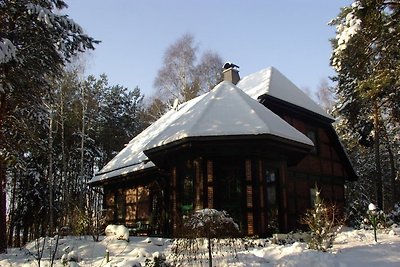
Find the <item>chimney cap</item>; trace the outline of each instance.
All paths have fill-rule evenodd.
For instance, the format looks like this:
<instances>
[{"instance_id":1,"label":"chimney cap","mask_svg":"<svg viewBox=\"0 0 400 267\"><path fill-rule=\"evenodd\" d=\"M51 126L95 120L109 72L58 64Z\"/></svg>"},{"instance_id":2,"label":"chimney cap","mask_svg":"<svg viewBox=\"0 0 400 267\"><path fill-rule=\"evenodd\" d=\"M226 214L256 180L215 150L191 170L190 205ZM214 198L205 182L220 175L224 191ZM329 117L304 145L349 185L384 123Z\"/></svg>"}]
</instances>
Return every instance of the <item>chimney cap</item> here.
<instances>
[{"instance_id":1,"label":"chimney cap","mask_svg":"<svg viewBox=\"0 0 400 267\"><path fill-rule=\"evenodd\" d=\"M235 64L230 62L226 62L223 66L223 69L228 70L226 69L235 68L239 68L239 66Z\"/></svg>"},{"instance_id":2,"label":"chimney cap","mask_svg":"<svg viewBox=\"0 0 400 267\"><path fill-rule=\"evenodd\" d=\"M228 62L226 62L223 67L223 76L225 81L228 81L236 85L239 81L240 79L239 72L238 68L240 67L235 64Z\"/></svg>"}]
</instances>

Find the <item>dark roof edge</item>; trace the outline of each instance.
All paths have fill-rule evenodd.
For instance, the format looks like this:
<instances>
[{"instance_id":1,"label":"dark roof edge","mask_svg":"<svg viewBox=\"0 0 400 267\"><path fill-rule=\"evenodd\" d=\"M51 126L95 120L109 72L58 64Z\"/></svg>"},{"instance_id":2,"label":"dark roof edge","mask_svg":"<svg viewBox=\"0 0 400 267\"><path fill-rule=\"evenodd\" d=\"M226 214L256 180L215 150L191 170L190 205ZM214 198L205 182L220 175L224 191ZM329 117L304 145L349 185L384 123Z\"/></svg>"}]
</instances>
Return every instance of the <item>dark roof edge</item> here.
<instances>
[{"instance_id":1,"label":"dark roof edge","mask_svg":"<svg viewBox=\"0 0 400 267\"><path fill-rule=\"evenodd\" d=\"M342 143L339 138L339 137L336 132L332 125L331 124L329 129L332 135L334 135L335 138L334 139L337 144L337 146L339 149L340 155L338 156L341 156L345 163L345 166L349 173L348 181L349 180L354 181L358 180L358 175L355 170L348 154Z\"/></svg>"},{"instance_id":2,"label":"dark roof edge","mask_svg":"<svg viewBox=\"0 0 400 267\"><path fill-rule=\"evenodd\" d=\"M154 166L152 166L150 167L132 172L123 174L105 179L101 180L98 180L93 182L89 181L88 184L88 185L93 187L98 186L102 186L106 184L115 183L119 182L129 176L141 176L151 172L154 172L158 170L158 167ZM135 177L138 178L140 177Z\"/></svg>"},{"instance_id":3,"label":"dark roof edge","mask_svg":"<svg viewBox=\"0 0 400 267\"><path fill-rule=\"evenodd\" d=\"M314 146L312 145L304 144L304 143L282 137L277 136L272 134L259 134L257 135L236 135L214 136L202 136L186 137L163 145L156 147L151 148L143 151L145 155L151 158L149 155L173 148L188 143L195 141L221 141L219 140L228 141L253 140L262 140L277 141L285 144L289 144L293 145L298 149L310 150Z\"/></svg>"},{"instance_id":4,"label":"dark roof edge","mask_svg":"<svg viewBox=\"0 0 400 267\"><path fill-rule=\"evenodd\" d=\"M317 118L322 122L331 124L331 123L335 122L335 120L322 115L305 108L286 101L276 97L266 94L265 94L258 96L258 98L257 98L260 103L264 105L263 101L267 100L271 100L277 104L283 104L287 106L287 108L293 110L301 112L307 117L312 116L313 118Z\"/></svg>"},{"instance_id":5,"label":"dark roof edge","mask_svg":"<svg viewBox=\"0 0 400 267\"><path fill-rule=\"evenodd\" d=\"M146 160L142 160L144 161L137 162L130 164L117 168L107 171L99 172L94 175L94 177L109 173L114 171L119 170L133 166L139 165L141 164L145 164L151 161L148 159Z\"/></svg>"}]
</instances>

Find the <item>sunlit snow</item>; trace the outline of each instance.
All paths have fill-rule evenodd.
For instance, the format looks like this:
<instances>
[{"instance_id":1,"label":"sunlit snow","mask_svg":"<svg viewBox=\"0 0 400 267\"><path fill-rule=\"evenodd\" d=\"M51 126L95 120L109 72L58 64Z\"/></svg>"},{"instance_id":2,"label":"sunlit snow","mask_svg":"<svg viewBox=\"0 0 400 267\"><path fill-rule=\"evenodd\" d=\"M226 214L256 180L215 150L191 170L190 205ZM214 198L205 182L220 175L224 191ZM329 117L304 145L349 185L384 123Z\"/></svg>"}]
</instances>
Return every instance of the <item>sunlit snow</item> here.
<instances>
[{"instance_id":1,"label":"sunlit snow","mask_svg":"<svg viewBox=\"0 0 400 267\"><path fill-rule=\"evenodd\" d=\"M400 260L400 228L395 228L378 231L378 242L374 241L373 230L355 230L347 228L343 228L334 241L333 246L326 253L308 249L306 243L296 242L292 244L282 245L272 244L268 239L249 239L245 241L238 239L235 243L236 257L232 254L232 250L217 251L213 259L214 266L238 266L242 267L253 266L270 267L274 266L287 267L321 267L367 267L371 266L390 267L399 266ZM101 237L101 242L94 242L91 237L65 237L59 240L59 245L56 255L55 266L77 266L83 267L96 266L138 266L145 266L145 261L164 254L169 261L173 259L171 251L172 240L154 237L131 237L129 242L118 240L114 237ZM31 267L38 266L35 257L37 250L34 241L21 248L9 249L7 254L0 254L0 266L5 267L18 266ZM41 266L49 266L49 254L52 244L54 249L55 239L47 240ZM199 256L204 258L203 266L208 266L206 253ZM105 260L106 250L109 250L109 264ZM67 262L63 265L61 261L62 258L66 260L77 260ZM202 266L198 263L192 266ZM199 247L205 251L206 247Z\"/></svg>"}]
</instances>

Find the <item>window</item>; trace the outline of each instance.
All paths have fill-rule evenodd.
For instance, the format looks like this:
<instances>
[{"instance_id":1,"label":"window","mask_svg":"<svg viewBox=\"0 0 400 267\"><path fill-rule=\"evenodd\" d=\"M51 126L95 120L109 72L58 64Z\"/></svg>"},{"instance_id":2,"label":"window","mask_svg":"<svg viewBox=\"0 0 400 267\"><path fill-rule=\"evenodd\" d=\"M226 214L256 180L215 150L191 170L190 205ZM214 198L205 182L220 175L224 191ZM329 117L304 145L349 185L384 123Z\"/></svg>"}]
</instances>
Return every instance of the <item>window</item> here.
<instances>
[{"instance_id":1,"label":"window","mask_svg":"<svg viewBox=\"0 0 400 267\"><path fill-rule=\"evenodd\" d=\"M310 201L311 207L314 207L316 202L317 190L316 188L310 188Z\"/></svg>"},{"instance_id":2,"label":"window","mask_svg":"<svg viewBox=\"0 0 400 267\"><path fill-rule=\"evenodd\" d=\"M215 176L215 180L217 184L216 195L216 208L221 210L225 210L234 220L235 222L239 224L240 229L245 229L243 228L244 218L244 211L245 191L244 187L245 173L245 162L238 160L233 160L229 161L225 160L216 161L214 166Z\"/></svg>"},{"instance_id":3,"label":"window","mask_svg":"<svg viewBox=\"0 0 400 267\"><path fill-rule=\"evenodd\" d=\"M121 224L125 223L126 213L126 203L125 192L121 189L120 189L114 192L114 223L117 224Z\"/></svg>"},{"instance_id":4,"label":"window","mask_svg":"<svg viewBox=\"0 0 400 267\"><path fill-rule=\"evenodd\" d=\"M184 175L182 183L182 187L183 191L182 196L182 207L181 205L183 215L188 215L193 212L194 206L194 182L195 174L193 168L193 162L189 160L186 163L185 169L183 173Z\"/></svg>"},{"instance_id":5,"label":"window","mask_svg":"<svg viewBox=\"0 0 400 267\"><path fill-rule=\"evenodd\" d=\"M187 215L191 213L193 210L193 194L194 189L193 178L191 175L187 175L184 177L183 184L183 190L182 209L183 215Z\"/></svg>"},{"instance_id":6,"label":"window","mask_svg":"<svg viewBox=\"0 0 400 267\"><path fill-rule=\"evenodd\" d=\"M278 186L278 170L274 168L267 168L265 171L266 196L267 204L267 225L269 234L275 233L279 231L279 209Z\"/></svg>"},{"instance_id":7,"label":"window","mask_svg":"<svg viewBox=\"0 0 400 267\"><path fill-rule=\"evenodd\" d=\"M313 142L314 146L312 150L311 151L312 154L317 154L318 152L318 147L317 132L316 130L312 130L308 129L306 134L309 139Z\"/></svg>"}]
</instances>

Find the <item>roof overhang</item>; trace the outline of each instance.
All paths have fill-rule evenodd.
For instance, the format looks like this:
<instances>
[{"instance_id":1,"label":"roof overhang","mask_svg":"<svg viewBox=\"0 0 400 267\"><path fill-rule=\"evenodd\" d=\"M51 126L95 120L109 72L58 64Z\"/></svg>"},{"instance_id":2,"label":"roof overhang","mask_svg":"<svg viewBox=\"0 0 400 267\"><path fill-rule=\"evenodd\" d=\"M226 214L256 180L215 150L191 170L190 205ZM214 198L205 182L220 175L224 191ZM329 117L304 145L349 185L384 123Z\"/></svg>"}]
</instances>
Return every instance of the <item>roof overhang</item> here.
<instances>
[{"instance_id":1,"label":"roof overhang","mask_svg":"<svg viewBox=\"0 0 400 267\"><path fill-rule=\"evenodd\" d=\"M144 183L145 179L147 183L148 181L150 176L156 177L155 176L155 175L160 173L159 168L155 166L154 166L143 169L137 170L133 172L129 172L121 174L114 176L106 177L102 179L95 179L97 176L97 178L105 175L105 173L99 173L94 176L94 180L93 178L88 184L93 187L100 186L105 186L118 183L123 183L128 181L140 184L140 183Z\"/></svg>"},{"instance_id":2,"label":"roof overhang","mask_svg":"<svg viewBox=\"0 0 400 267\"><path fill-rule=\"evenodd\" d=\"M145 150L144 153L158 166L166 169L172 160L179 158L180 154L187 156L188 153L194 156L243 156L265 158L284 158L288 163L288 165L295 165L309 153L313 146L291 140L268 134L250 135L210 136L188 137L160 146Z\"/></svg>"},{"instance_id":3,"label":"roof overhang","mask_svg":"<svg viewBox=\"0 0 400 267\"><path fill-rule=\"evenodd\" d=\"M292 113L296 113L296 114L300 115L306 119L311 119L309 120L317 121L323 124L330 124L334 122L335 122L335 120L303 108L291 103L282 100L273 96L266 94L265 94L258 97L258 101L265 106L271 110L274 111L277 109L284 109Z\"/></svg>"}]
</instances>

